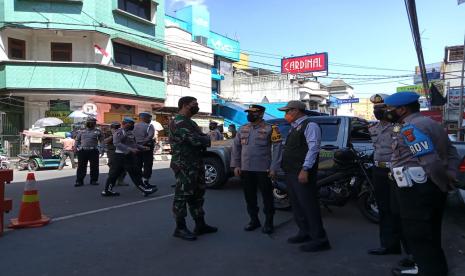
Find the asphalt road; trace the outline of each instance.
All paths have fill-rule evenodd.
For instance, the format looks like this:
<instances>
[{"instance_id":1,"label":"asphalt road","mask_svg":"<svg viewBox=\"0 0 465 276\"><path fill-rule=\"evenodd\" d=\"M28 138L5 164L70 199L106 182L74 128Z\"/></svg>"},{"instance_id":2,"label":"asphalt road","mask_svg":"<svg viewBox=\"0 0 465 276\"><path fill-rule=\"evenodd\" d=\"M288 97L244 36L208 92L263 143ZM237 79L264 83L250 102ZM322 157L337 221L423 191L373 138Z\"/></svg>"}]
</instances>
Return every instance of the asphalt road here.
<instances>
[{"instance_id":1,"label":"asphalt road","mask_svg":"<svg viewBox=\"0 0 465 276\"><path fill-rule=\"evenodd\" d=\"M232 180L223 190L207 190L205 207L207 222L220 228L218 233L200 237L196 242L187 242L172 237L174 226L171 210L173 176L165 161L154 165L154 181L160 186L160 191L151 197L145 198L133 186L116 188L123 194L116 198L102 198L99 194L103 187L107 169L103 166L99 187L87 185L79 188L73 187L74 171L70 169L59 171L41 171L36 173L43 213L53 218L52 224L39 228L8 231L0 239L0 276L22 275L228 275L390 275L390 269L400 257L396 256L371 256L365 253L367 249L378 245L377 226L364 219L354 205L333 209L333 213L323 210L324 221L333 250L317 253L301 253L296 246L286 244L286 239L297 231L290 213L279 211L276 216L276 232L272 235L265 235L258 231L250 233L241 230L248 220L241 189L237 181ZM449 207L444 228L444 246L448 258L451 275L465 275L465 211L458 207ZM7 185L6 195L14 199L14 210L7 215L7 219L18 216L19 202L24 185L25 172L16 172L14 183Z\"/></svg>"}]
</instances>

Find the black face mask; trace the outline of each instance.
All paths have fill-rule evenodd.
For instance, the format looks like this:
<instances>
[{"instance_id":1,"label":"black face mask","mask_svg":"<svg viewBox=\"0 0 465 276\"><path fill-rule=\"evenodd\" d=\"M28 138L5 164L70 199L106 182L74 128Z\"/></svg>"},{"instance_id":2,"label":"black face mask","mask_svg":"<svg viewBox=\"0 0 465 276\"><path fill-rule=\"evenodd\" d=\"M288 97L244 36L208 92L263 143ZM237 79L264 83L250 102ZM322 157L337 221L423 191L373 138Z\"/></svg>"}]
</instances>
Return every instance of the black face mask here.
<instances>
[{"instance_id":1,"label":"black face mask","mask_svg":"<svg viewBox=\"0 0 465 276\"><path fill-rule=\"evenodd\" d=\"M397 114L396 109L392 109L394 110L386 111L385 110L384 117L387 121L388 121L392 123L398 123L401 117L401 116Z\"/></svg>"},{"instance_id":2,"label":"black face mask","mask_svg":"<svg viewBox=\"0 0 465 276\"><path fill-rule=\"evenodd\" d=\"M127 130L132 131L134 129L134 125L132 124L130 125L128 125L124 128Z\"/></svg>"},{"instance_id":3,"label":"black face mask","mask_svg":"<svg viewBox=\"0 0 465 276\"><path fill-rule=\"evenodd\" d=\"M375 117L377 120L381 120L385 118L384 117L386 112L384 109L379 108L375 108L373 112Z\"/></svg>"},{"instance_id":4,"label":"black face mask","mask_svg":"<svg viewBox=\"0 0 465 276\"><path fill-rule=\"evenodd\" d=\"M194 115L198 113L199 111L199 107L198 106L194 106L190 108L190 111L192 115Z\"/></svg>"},{"instance_id":5,"label":"black face mask","mask_svg":"<svg viewBox=\"0 0 465 276\"><path fill-rule=\"evenodd\" d=\"M217 127L212 126L209 127L210 130L213 130Z\"/></svg>"},{"instance_id":6,"label":"black face mask","mask_svg":"<svg viewBox=\"0 0 465 276\"><path fill-rule=\"evenodd\" d=\"M86 122L86 127L89 128L94 128L95 127L95 123L88 122L87 124Z\"/></svg>"},{"instance_id":7,"label":"black face mask","mask_svg":"<svg viewBox=\"0 0 465 276\"><path fill-rule=\"evenodd\" d=\"M260 118L260 116L255 114L249 114L248 113L247 118L248 121L253 123L254 122L258 121Z\"/></svg>"}]
</instances>

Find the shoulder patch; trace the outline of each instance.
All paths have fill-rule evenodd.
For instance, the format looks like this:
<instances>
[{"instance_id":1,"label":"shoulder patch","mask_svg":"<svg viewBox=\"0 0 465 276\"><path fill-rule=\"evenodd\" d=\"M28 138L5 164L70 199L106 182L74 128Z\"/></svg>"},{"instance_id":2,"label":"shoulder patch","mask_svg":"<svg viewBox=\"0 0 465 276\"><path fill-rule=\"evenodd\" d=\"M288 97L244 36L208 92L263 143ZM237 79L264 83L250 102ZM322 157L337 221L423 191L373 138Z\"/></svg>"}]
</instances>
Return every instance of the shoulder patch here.
<instances>
[{"instance_id":1,"label":"shoulder patch","mask_svg":"<svg viewBox=\"0 0 465 276\"><path fill-rule=\"evenodd\" d=\"M412 124L408 124L400 129L400 133L403 138L406 145L408 146L414 157L418 157L432 153L435 149L433 144L431 138L424 133Z\"/></svg>"},{"instance_id":2,"label":"shoulder patch","mask_svg":"<svg viewBox=\"0 0 465 276\"><path fill-rule=\"evenodd\" d=\"M271 141L274 143L282 141L282 137L278 127L277 125L272 125L271 128L272 128Z\"/></svg>"}]
</instances>

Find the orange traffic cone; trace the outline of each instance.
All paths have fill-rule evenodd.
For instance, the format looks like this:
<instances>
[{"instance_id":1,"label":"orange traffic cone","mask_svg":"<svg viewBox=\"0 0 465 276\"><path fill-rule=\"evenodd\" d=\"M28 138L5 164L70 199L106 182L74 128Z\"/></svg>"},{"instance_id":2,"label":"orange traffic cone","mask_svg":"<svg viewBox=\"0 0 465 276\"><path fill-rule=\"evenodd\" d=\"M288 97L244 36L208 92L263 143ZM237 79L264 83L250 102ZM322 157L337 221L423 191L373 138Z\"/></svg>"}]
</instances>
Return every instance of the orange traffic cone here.
<instances>
[{"instance_id":1,"label":"orange traffic cone","mask_svg":"<svg viewBox=\"0 0 465 276\"><path fill-rule=\"evenodd\" d=\"M50 222L50 218L47 217L41 214L38 191L36 187L36 182L34 173L28 173L19 214L19 217L16 219L11 219L11 224L7 227L12 228L16 228L37 227L44 226Z\"/></svg>"}]
</instances>

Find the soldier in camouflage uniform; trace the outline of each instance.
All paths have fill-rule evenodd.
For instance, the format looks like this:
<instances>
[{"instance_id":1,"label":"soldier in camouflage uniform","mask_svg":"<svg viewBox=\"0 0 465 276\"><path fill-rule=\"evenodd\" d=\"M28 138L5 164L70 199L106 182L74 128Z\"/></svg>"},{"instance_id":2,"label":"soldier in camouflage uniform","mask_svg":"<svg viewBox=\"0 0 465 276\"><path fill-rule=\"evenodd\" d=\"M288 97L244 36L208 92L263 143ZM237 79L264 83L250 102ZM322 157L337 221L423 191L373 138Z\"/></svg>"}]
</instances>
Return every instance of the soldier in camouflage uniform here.
<instances>
[{"instance_id":1,"label":"soldier in camouflage uniform","mask_svg":"<svg viewBox=\"0 0 465 276\"><path fill-rule=\"evenodd\" d=\"M203 153L210 144L210 139L206 134L202 133L198 125L190 118L194 115L198 113L199 109L196 98L192 97L183 97L178 101L179 113L170 124L169 129L169 137L172 150L172 158L170 166L174 172L176 180L176 185L173 206L173 210L176 221L176 228L173 236L186 240L195 240L197 235L217 232L217 228L210 226L205 223L203 205L204 201L205 187L204 165L201 157ZM192 216L196 223L194 234L187 228L185 218L187 215L187 205L189 205L189 209Z\"/></svg>"}]
</instances>

